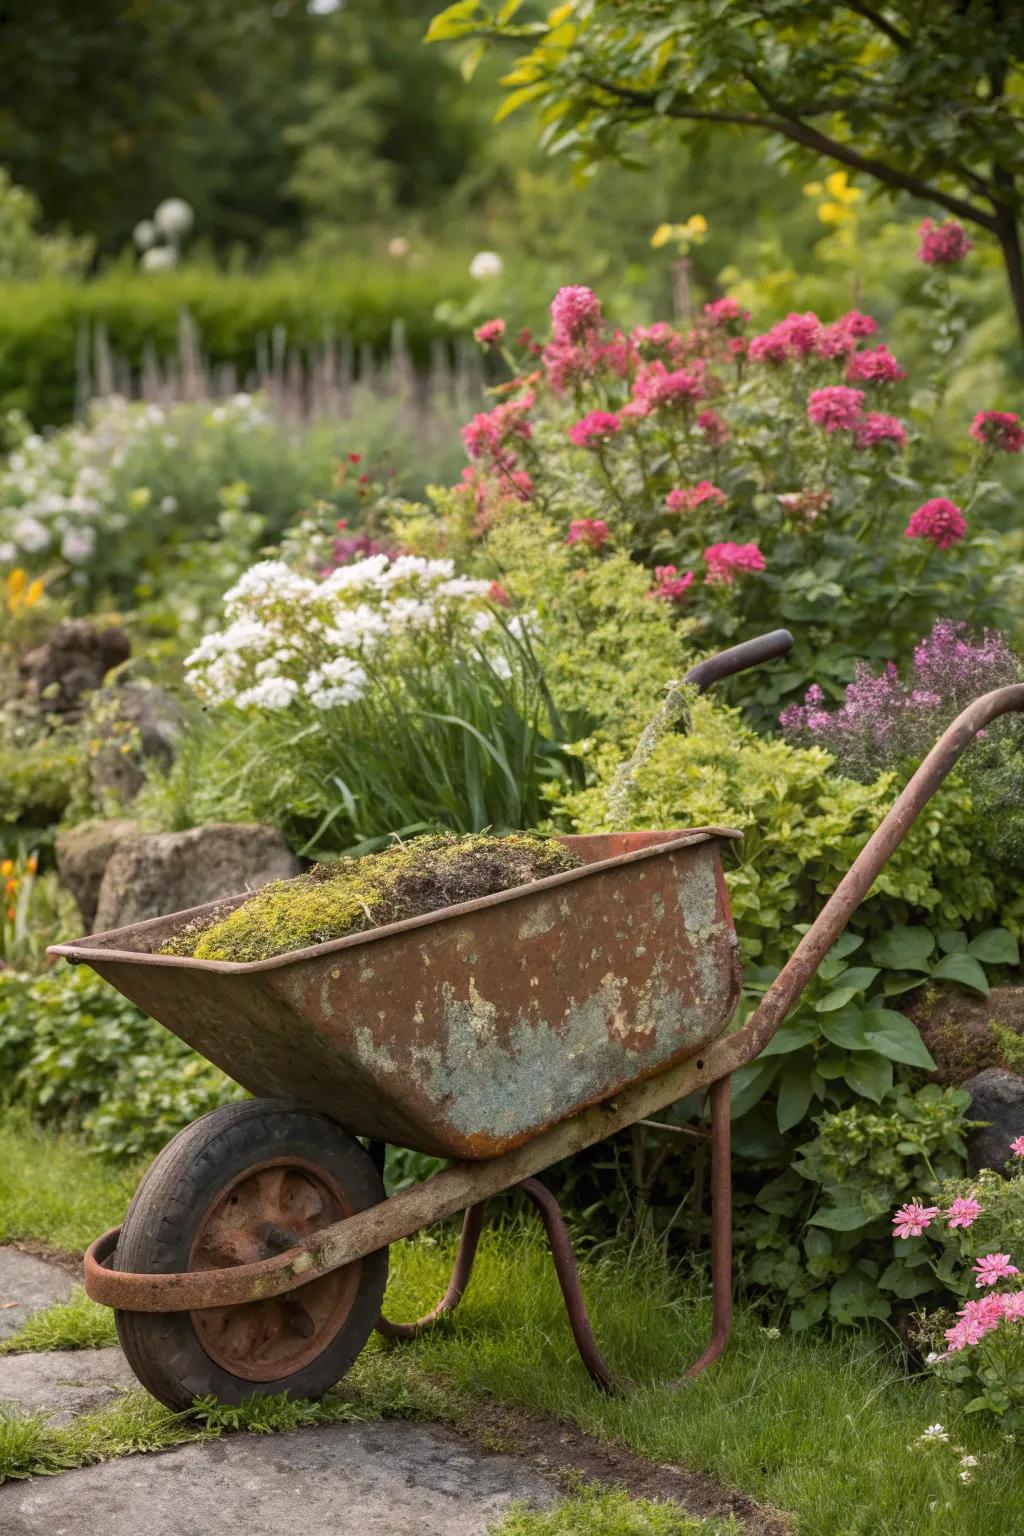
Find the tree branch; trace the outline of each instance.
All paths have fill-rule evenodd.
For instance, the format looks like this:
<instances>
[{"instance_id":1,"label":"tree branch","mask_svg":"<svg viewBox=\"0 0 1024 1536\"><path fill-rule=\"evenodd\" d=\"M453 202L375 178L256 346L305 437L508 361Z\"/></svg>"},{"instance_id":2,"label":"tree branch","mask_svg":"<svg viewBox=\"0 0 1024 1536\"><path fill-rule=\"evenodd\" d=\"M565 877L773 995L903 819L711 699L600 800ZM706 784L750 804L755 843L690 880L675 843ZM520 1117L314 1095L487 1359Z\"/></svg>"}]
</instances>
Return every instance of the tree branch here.
<instances>
[{"instance_id":1,"label":"tree branch","mask_svg":"<svg viewBox=\"0 0 1024 1536\"><path fill-rule=\"evenodd\" d=\"M854 2L854 0L847 0L846 7L867 20L892 41L898 48L905 50L911 47L911 39L903 33L893 24L871 6Z\"/></svg>"},{"instance_id":2,"label":"tree branch","mask_svg":"<svg viewBox=\"0 0 1024 1536\"><path fill-rule=\"evenodd\" d=\"M817 153L875 178L884 184L937 204L953 214L995 233L999 227L997 217L978 205L945 191L918 177L902 171L886 162L868 157L797 118L748 112L738 112L696 108L673 102L666 107L664 115L680 120L716 122L753 127L776 133ZM580 76L595 88L639 108L653 105L654 93L620 85L584 73Z\"/></svg>"}]
</instances>

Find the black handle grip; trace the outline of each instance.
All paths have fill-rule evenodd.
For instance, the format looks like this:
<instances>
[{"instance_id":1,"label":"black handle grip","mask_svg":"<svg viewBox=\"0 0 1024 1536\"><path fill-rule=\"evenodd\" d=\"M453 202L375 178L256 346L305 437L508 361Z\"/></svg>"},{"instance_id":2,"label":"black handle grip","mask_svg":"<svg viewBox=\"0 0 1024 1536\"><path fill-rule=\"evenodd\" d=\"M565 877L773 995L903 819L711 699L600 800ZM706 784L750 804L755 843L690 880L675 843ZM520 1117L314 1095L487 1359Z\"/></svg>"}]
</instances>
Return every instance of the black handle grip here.
<instances>
[{"instance_id":1,"label":"black handle grip","mask_svg":"<svg viewBox=\"0 0 1024 1536\"><path fill-rule=\"evenodd\" d=\"M710 657L694 666L686 675L684 681L704 691L714 682L787 654L794 644L792 634L787 629L778 629L737 645Z\"/></svg>"}]
</instances>

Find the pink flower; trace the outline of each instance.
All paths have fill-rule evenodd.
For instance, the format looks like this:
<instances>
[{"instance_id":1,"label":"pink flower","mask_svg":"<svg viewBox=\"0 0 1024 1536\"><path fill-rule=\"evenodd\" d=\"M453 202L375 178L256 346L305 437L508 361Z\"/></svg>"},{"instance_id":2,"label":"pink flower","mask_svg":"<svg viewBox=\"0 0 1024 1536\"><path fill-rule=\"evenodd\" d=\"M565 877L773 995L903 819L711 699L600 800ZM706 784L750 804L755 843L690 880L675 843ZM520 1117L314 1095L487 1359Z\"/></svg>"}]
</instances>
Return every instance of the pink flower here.
<instances>
[{"instance_id":1,"label":"pink flower","mask_svg":"<svg viewBox=\"0 0 1024 1536\"><path fill-rule=\"evenodd\" d=\"M735 320L745 323L750 317L749 311L742 310L737 300L729 295L704 304L704 312L714 326L724 326Z\"/></svg>"},{"instance_id":2,"label":"pink flower","mask_svg":"<svg viewBox=\"0 0 1024 1536\"><path fill-rule=\"evenodd\" d=\"M1010 453L1019 453L1024 446L1024 429L1017 414L1010 412L982 411L977 413L969 430L969 435L979 443Z\"/></svg>"},{"instance_id":3,"label":"pink flower","mask_svg":"<svg viewBox=\"0 0 1024 1536\"><path fill-rule=\"evenodd\" d=\"M812 522L831 505L832 495L828 490L814 491L804 487L799 492L783 493L778 495L779 504L788 515L801 515L808 523Z\"/></svg>"},{"instance_id":4,"label":"pink flower","mask_svg":"<svg viewBox=\"0 0 1024 1536\"><path fill-rule=\"evenodd\" d=\"M856 352L850 357L846 372L846 379L850 382L895 382L906 378L906 372L884 344L879 344L874 348L868 348L860 352Z\"/></svg>"},{"instance_id":5,"label":"pink flower","mask_svg":"<svg viewBox=\"0 0 1024 1536\"><path fill-rule=\"evenodd\" d=\"M472 459L491 458L510 467L514 461L508 453L502 451L509 442L516 439L527 441L532 435L532 425L526 418L535 401L532 391L521 398L498 405L490 413L478 413L462 429L462 437L468 457Z\"/></svg>"},{"instance_id":6,"label":"pink flower","mask_svg":"<svg viewBox=\"0 0 1024 1536\"><path fill-rule=\"evenodd\" d=\"M990 1286L996 1284L998 1280L1020 1274L1019 1269L1010 1262L1009 1255L997 1253L983 1256L978 1259L973 1268L977 1287Z\"/></svg>"},{"instance_id":7,"label":"pink flower","mask_svg":"<svg viewBox=\"0 0 1024 1536\"><path fill-rule=\"evenodd\" d=\"M870 316L855 309L844 314L836 324L841 327L850 335L856 337L864 337L876 333L878 329L878 323Z\"/></svg>"},{"instance_id":8,"label":"pink flower","mask_svg":"<svg viewBox=\"0 0 1024 1536\"><path fill-rule=\"evenodd\" d=\"M779 363L805 357L815 349L822 332L821 320L812 311L803 314L791 313L767 332L751 339L747 353L752 360Z\"/></svg>"},{"instance_id":9,"label":"pink flower","mask_svg":"<svg viewBox=\"0 0 1024 1536\"><path fill-rule=\"evenodd\" d=\"M982 1211L980 1204L972 1197L958 1197L952 1201L947 1213L948 1224L950 1228L969 1228Z\"/></svg>"},{"instance_id":10,"label":"pink flower","mask_svg":"<svg viewBox=\"0 0 1024 1536\"><path fill-rule=\"evenodd\" d=\"M924 1232L939 1213L939 1207L924 1207L917 1202L910 1202L897 1210L893 1219L893 1235L901 1240L919 1236Z\"/></svg>"},{"instance_id":11,"label":"pink flower","mask_svg":"<svg viewBox=\"0 0 1024 1536\"><path fill-rule=\"evenodd\" d=\"M1024 1136L1023 1134L1010 1143L1010 1151L1015 1157L1024 1158Z\"/></svg>"},{"instance_id":12,"label":"pink flower","mask_svg":"<svg viewBox=\"0 0 1024 1536\"><path fill-rule=\"evenodd\" d=\"M690 370L680 369L669 371L659 359L641 368L634 386L634 403L649 411L664 407L686 407L704 397L707 391L703 381L704 365L702 361L695 362Z\"/></svg>"},{"instance_id":13,"label":"pink flower","mask_svg":"<svg viewBox=\"0 0 1024 1536\"><path fill-rule=\"evenodd\" d=\"M809 419L831 433L840 430L851 430L857 426L861 418L865 397L864 392L839 385L813 390L808 394L807 413Z\"/></svg>"},{"instance_id":14,"label":"pink flower","mask_svg":"<svg viewBox=\"0 0 1024 1536\"><path fill-rule=\"evenodd\" d=\"M708 480L701 480L694 486L687 488L676 488L670 491L666 497L666 506L670 511L677 512L695 510L705 502L710 501L717 505L724 505L727 500L726 494Z\"/></svg>"},{"instance_id":15,"label":"pink flower","mask_svg":"<svg viewBox=\"0 0 1024 1536\"><path fill-rule=\"evenodd\" d=\"M959 508L947 498L934 498L921 505L912 515L905 531L905 538L925 538L941 551L964 538L967 524Z\"/></svg>"},{"instance_id":16,"label":"pink flower","mask_svg":"<svg viewBox=\"0 0 1024 1536\"><path fill-rule=\"evenodd\" d=\"M488 591L488 596L491 601L499 606L506 606L510 605L511 599L509 594L502 584L497 581L492 581Z\"/></svg>"},{"instance_id":17,"label":"pink flower","mask_svg":"<svg viewBox=\"0 0 1024 1536\"><path fill-rule=\"evenodd\" d=\"M678 365L686 359L687 349L681 336L672 326L665 322L656 322L648 326L638 326L633 329L630 339L634 348L642 354L659 353L672 365Z\"/></svg>"},{"instance_id":18,"label":"pink flower","mask_svg":"<svg viewBox=\"0 0 1024 1536\"><path fill-rule=\"evenodd\" d=\"M506 321L501 318L495 318L482 324L474 330L474 338L481 346L488 347L497 345L503 339L506 329Z\"/></svg>"},{"instance_id":19,"label":"pink flower","mask_svg":"<svg viewBox=\"0 0 1024 1536\"><path fill-rule=\"evenodd\" d=\"M557 293L550 306L552 321L552 335L556 342L578 342L597 330L601 322L601 304L589 287L578 285L562 287Z\"/></svg>"},{"instance_id":20,"label":"pink flower","mask_svg":"<svg viewBox=\"0 0 1024 1536\"><path fill-rule=\"evenodd\" d=\"M882 442L893 442L900 448L905 446L907 440L906 429L898 417L877 412L869 412L863 416L854 429L854 437L857 447L870 447Z\"/></svg>"},{"instance_id":21,"label":"pink flower","mask_svg":"<svg viewBox=\"0 0 1024 1536\"><path fill-rule=\"evenodd\" d=\"M727 423L716 411L708 409L699 413L697 417L697 425L707 440L709 445L713 447L722 446L730 437L730 431Z\"/></svg>"},{"instance_id":22,"label":"pink flower","mask_svg":"<svg viewBox=\"0 0 1024 1536\"><path fill-rule=\"evenodd\" d=\"M922 263L929 265L954 265L963 260L974 244L967 236L958 221L950 218L937 226L931 218L925 218L918 228L919 241L918 258Z\"/></svg>"},{"instance_id":23,"label":"pink flower","mask_svg":"<svg viewBox=\"0 0 1024 1536\"><path fill-rule=\"evenodd\" d=\"M695 579L691 570L679 575L677 568L673 565L657 566L654 572L658 585L649 592L648 596L656 599L677 603L682 602L686 592Z\"/></svg>"},{"instance_id":24,"label":"pink flower","mask_svg":"<svg viewBox=\"0 0 1024 1536\"><path fill-rule=\"evenodd\" d=\"M610 412L597 410L589 413L569 429L568 435L573 443L582 447L592 447L606 441L620 430L621 425L620 416Z\"/></svg>"},{"instance_id":25,"label":"pink flower","mask_svg":"<svg viewBox=\"0 0 1024 1536\"><path fill-rule=\"evenodd\" d=\"M548 382L554 391L560 393L568 386L575 385L588 377L595 371L597 359L591 346L580 346L567 342L551 342L543 348L543 358Z\"/></svg>"},{"instance_id":26,"label":"pink flower","mask_svg":"<svg viewBox=\"0 0 1024 1536\"><path fill-rule=\"evenodd\" d=\"M583 542L593 549L598 549L609 539L610 531L607 523L600 519L586 518L572 521L565 541L568 546Z\"/></svg>"},{"instance_id":27,"label":"pink flower","mask_svg":"<svg viewBox=\"0 0 1024 1536\"><path fill-rule=\"evenodd\" d=\"M704 552L704 559L708 569L706 583L732 584L737 572L759 572L765 570L765 558L755 542L739 545L730 541L709 546Z\"/></svg>"}]
</instances>

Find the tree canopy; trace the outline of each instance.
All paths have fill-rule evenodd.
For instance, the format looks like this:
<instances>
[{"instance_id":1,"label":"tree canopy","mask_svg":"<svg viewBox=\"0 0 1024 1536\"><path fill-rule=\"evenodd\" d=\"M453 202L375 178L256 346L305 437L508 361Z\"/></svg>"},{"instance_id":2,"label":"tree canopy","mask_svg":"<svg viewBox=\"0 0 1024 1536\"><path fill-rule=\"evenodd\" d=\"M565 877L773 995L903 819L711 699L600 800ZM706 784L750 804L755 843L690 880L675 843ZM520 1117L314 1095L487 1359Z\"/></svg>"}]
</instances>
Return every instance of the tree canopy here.
<instances>
[{"instance_id":1,"label":"tree canopy","mask_svg":"<svg viewBox=\"0 0 1024 1536\"><path fill-rule=\"evenodd\" d=\"M503 115L529 103L541 114L543 144L553 153L569 153L585 166L629 153L639 131L651 136L673 127L694 131L717 123L770 134L786 154L828 158L893 190L910 194L994 236L1001 248L1019 323L1024 332L1024 281L1019 232L1024 166L1024 10L1015 0L898 0L877 4L798 0L571 0L535 20L521 0L460 0L433 19L430 40L470 39L473 63L490 40L504 40L520 52L515 66L504 77Z\"/></svg>"}]
</instances>

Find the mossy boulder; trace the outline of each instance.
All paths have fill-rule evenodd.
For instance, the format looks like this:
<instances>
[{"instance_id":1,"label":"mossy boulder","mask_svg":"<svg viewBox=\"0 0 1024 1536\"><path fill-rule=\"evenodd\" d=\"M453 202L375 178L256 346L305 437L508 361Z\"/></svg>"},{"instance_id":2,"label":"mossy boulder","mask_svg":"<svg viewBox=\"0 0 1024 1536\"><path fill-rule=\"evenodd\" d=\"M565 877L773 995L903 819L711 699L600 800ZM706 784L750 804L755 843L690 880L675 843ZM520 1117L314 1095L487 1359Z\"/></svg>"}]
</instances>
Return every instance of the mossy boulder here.
<instances>
[{"instance_id":1,"label":"mossy boulder","mask_svg":"<svg viewBox=\"0 0 1024 1536\"><path fill-rule=\"evenodd\" d=\"M215 912L181 930L160 952L204 959L245 963L294 951L530 883L547 876L580 867L582 862L562 843L527 834L505 836L442 834L423 837L359 859L317 865L299 878L271 883L233 911Z\"/></svg>"}]
</instances>

